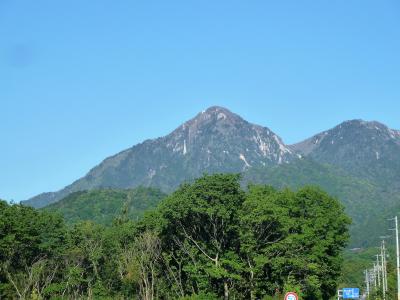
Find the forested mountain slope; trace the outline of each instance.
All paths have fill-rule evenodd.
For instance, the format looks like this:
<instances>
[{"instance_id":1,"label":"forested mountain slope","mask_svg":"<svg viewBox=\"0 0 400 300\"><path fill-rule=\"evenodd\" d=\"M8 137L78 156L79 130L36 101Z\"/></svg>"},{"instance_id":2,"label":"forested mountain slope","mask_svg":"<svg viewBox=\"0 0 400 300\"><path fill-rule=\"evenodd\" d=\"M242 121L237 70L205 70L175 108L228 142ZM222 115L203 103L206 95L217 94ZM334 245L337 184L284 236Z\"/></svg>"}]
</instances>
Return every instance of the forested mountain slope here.
<instances>
[{"instance_id":1,"label":"forested mountain slope","mask_svg":"<svg viewBox=\"0 0 400 300\"><path fill-rule=\"evenodd\" d=\"M134 220L138 220L143 214L147 210L155 208L160 201L167 196L158 189L139 187L131 190L116 190L110 189L83 191L72 193L62 200L45 207L46 210L60 213L65 219L70 224L80 221L90 220L103 225L111 225L114 220L119 217L124 217Z\"/></svg>"}]
</instances>

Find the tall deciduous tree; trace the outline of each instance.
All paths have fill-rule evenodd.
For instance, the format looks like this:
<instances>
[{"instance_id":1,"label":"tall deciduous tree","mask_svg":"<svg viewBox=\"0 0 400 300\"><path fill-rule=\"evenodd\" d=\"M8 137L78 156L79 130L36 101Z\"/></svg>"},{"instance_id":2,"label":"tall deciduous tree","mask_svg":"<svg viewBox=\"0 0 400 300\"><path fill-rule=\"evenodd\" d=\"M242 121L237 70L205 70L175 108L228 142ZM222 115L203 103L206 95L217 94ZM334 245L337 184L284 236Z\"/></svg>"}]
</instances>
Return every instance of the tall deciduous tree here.
<instances>
[{"instance_id":1,"label":"tall deciduous tree","mask_svg":"<svg viewBox=\"0 0 400 300\"><path fill-rule=\"evenodd\" d=\"M342 262L341 251L346 245L348 238L348 226L350 221L338 201L317 188L306 187L295 192L289 190L275 191L271 187L251 186L241 212L241 252L247 263L247 288L250 292L250 298L258 298L266 294L284 293L287 288L298 290L305 299L329 299L335 292Z\"/></svg>"},{"instance_id":2,"label":"tall deciduous tree","mask_svg":"<svg viewBox=\"0 0 400 300\"><path fill-rule=\"evenodd\" d=\"M246 197L240 186L238 175L216 175L210 176L206 175L193 183L184 185L163 202L160 208L160 214L163 221L160 234L163 241L163 249L176 259L170 263L183 264L184 276L180 276L184 282L186 293L214 292L218 295L228 298L233 287L240 283L242 264L238 255L239 237L239 217L237 212ZM178 265L174 267L180 269Z\"/></svg>"}]
</instances>

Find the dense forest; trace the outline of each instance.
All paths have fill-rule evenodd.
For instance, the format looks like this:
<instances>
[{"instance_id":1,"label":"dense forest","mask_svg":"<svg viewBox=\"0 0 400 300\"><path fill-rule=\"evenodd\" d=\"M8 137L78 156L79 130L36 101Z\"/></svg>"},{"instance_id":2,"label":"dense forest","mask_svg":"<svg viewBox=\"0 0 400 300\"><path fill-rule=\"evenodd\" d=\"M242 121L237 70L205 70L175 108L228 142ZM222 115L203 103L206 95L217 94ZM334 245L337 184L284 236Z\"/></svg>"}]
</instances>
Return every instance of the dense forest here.
<instances>
[{"instance_id":1,"label":"dense forest","mask_svg":"<svg viewBox=\"0 0 400 300\"><path fill-rule=\"evenodd\" d=\"M330 299L335 293L340 280L343 258L342 251L348 243L350 219L346 215L342 206L337 200L318 188L306 187L293 191L289 189L278 190L269 186L251 185L246 189L241 188L239 175L218 174L204 176L189 184L184 184L141 218L132 219L128 209L122 209L109 226L90 221L67 224L59 213L47 210L38 210L25 206L0 202L0 298L12 299L177 299L280 299L286 291L296 291L302 299Z\"/></svg>"}]
</instances>

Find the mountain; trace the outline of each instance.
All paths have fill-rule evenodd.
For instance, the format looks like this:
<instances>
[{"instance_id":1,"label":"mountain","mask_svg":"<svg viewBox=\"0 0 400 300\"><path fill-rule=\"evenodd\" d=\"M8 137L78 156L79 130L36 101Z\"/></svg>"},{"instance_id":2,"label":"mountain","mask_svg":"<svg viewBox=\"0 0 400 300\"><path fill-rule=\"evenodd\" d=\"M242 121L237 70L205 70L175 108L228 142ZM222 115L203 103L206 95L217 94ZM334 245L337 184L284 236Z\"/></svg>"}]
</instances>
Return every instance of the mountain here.
<instances>
[{"instance_id":1,"label":"mountain","mask_svg":"<svg viewBox=\"0 0 400 300\"><path fill-rule=\"evenodd\" d=\"M302 142L289 146L293 151L300 153L304 156L311 158L317 162L324 163L339 167L352 175L370 180L383 186L400 188L400 131L394 130L376 121L368 122L361 120L351 120L343 123L331 129L318 134Z\"/></svg>"},{"instance_id":2,"label":"mountain","mask_svg":"<svg viewBox=\"0 0 400 300\"><path fill-rule=\"evenodd\" d=\"M43 207L50 204L49 209L55 209L64 215L69 222L85 219L90 219L108 224L124 207L127 195L125 189L134 189L140 186L158 188L167 193L172 191L180 184L200 176L204 173L227 172L243 173L243 184L252 183L270 184L278 188L290 187L295 188L309 184L319 186L334 196L338 197L345 206L348 213L353 219L351 245L355 247L375 244L378 237L387 231L386 218L400 211L400 132L389 128L381 123L358 120L347 121L294 145L285 145L279 136L267 128L247 122L237 115L224 108L215 106L203 111L166 136L141 143L106 159L84 176L58 192L44 193L22 203L36 207ZM130 215L135 218L146 208L152 208L159 198L132 210L139 213Z\"/></svg>"},{"instance_id":3,"label":"mountain","mask_svg":"<svg viewBox=\"0 0 400 300\"><path fill-rule=\"evenodd\" d=\"M81 221L90 220L103 225L111 225L116 218L125 214L125 218L136 219L142 216L145 211L156 207L159 202L167 196L158 189L151 188L140 187L130 190L117 190L109 189L85 191L74 192L58 202L48 205L44 209L50 211L60 213L69 224Z\"/></svg>"},{"instance_id":4,"label":"mountain","mask_svg":"<svg viewBox=\"0 0 400 300\"><path fill-rule=\"evenodd\" d=\"M345 205L353 219L352 236L352 244L359 246L376 244L379 236L386 235L388 226L387 219L400 212L400 131L391 129L376 121L369 122L361 120L351 120L342 123L331 129L320 133L300 143L289 146L293 151L308 159L341 172L348 178L354 178L366 184L367 190L361 186L352 188L343 194L345 186L340 187L338 196ZM335 185L334 181L328 184L320 185L330 192ZM362 200L361 204L350 209L353 205Z\"/></svg>"},{"instance_id":5,"label":"mountain","mask_svg":"<svg viewBox=\"0 0 400 300\"><path fill-rule=\"evenodd\" d=\"M281 138L268 128L249 123L225 108L214 106L200 113L194 118L188 121L166 136L152 140L147 140L115 155L106 159L97 166L90 170L88 174L58 192L42 194L22 203L36 207L42 207L60 200L73 192L103 188L114 188L125 189L140 186L157 187L166 192L172 191L183 182L200 176L204 173L229 172L242 172L252 167L261 166L272 166L290 162L296 159L297 155L282 142Z\"/></svg>"}]
</instances>

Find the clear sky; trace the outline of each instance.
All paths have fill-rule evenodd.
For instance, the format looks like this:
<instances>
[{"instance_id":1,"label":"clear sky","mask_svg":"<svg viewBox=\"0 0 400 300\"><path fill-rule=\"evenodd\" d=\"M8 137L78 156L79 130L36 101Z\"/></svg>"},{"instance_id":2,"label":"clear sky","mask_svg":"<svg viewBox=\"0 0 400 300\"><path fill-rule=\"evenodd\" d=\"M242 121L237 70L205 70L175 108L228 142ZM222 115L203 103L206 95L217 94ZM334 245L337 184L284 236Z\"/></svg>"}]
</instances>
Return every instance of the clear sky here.
<instances>
[{"instance_id":1,"label":"clear sky","mask_svg":"<svg viewBox=\"0 0 400 300\"><path fill-rule=\"evenodd\" d=\"M225 106L251 122L269 127L290 144L336 125L344 120L358 118L381 121L390 127L400 129L400 6L399 0L284 1L252 0L153 1L27 0L0 0L0 198L19 201L43 192L58 190L81 176L105 158L146 139L165 135L200 111L212 105Z\"/></svg>"}]
</instances>

